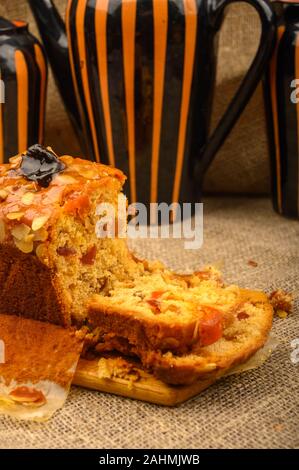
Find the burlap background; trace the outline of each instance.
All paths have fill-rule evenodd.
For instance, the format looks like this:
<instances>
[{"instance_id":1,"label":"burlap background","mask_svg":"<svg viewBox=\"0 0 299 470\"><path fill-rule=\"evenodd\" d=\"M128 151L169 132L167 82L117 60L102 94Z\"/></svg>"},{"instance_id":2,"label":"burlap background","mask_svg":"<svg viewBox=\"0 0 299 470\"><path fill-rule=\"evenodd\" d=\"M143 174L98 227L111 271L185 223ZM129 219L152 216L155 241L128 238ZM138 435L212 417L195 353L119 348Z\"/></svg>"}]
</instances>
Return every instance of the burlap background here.
<instances>
[{"instance_id":1,"label":"burlap background","mask_svg":"<svg viewBox=\"0 0 299 470\"><path fill-rule=\"evenodd\" d=\"M237 125L216 158L208 173L205 184L206 190L214 192L265 193L269 192L269 174L264 115L261 87L259 87ZM252 59L258 43L260 30L259 21L256 14L252 8L244 4L230 6L227 18L220 34L219 57L217 79L218 86L215 101L213 123L217 122L233 95L235 90ZM50 76L48 98L47 115L46 143L53 146L60 153L80 154L79 146L62 105L52 78ZM10 19L17 18L27 19L30 24L30 28L33 33L37 33L35 24L27 4L26 0L1 0L0 9L0 14ZM56 4L63 15L67 0L56 0Z\"/></svg>"},{"instance_id":2,"label":"burlap background","mask_svg":"<svg viewBox=\"0 0 299 470\"><path fill-rule=\"evenodd\" d=\"M290 359L291 349L290 342L299 337L298 304L297 299L295 310L286 320L275 319L273 331L280 344L267 362L258 369L236 376L228 377L188 402L176 408L166 408L73 387L64 409L56 413L50 422L44 424L19 422L0 416L0 448L7 448L173 448L271 448L299 448L299 364L293 364ZM214 263L220 265L227 279L245 286L270 291L280 286L299 295L299 252L298 248L299 222L284 219L274 213L267 199L209 199L205 206L205 240L202 249L195 251L185 251L181 240L134 242L138 253L154 258L158 255L171 267L182 270L195 269L206 263ZM255 268L248 265L248 260L254 260L259 264Z\"/></svg>"}]
</instances>

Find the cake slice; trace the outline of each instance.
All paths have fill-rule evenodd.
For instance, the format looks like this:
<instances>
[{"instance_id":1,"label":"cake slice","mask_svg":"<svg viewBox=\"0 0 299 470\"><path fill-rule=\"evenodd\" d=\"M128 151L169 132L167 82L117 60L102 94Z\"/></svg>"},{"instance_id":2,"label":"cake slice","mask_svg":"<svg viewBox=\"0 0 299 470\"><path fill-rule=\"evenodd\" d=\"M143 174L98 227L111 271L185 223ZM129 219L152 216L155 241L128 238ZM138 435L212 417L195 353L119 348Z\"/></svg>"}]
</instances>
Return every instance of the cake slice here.
<instances>
[{"instance_id":1,"label":"cake slice","mask_svg":"<svg viewBox=\"0 0 299 470\"><path fill-rule=\"evenodd\" d=\"M169 351L184 352L194 344L208 345L219 339L222 335L223 328L231 322L240 302L238 286L224 286L218 272L210 268L189 276L174 274L160 265L144 262L144 271L128 281L116 281L111 289L103 293L91 297L88 316L90 325L100 334L108 334L111 340L113 335L120 337L127 341L133 346L148 349L158 349L162 351Z\"/></svg>"},{"instance_id":2,"label":"cake slice","mask_svg":"<svg viewBox=\"0 0 299 470\"><path fill-rule=\"evenodd\" d=\"M109 333L102 335L95 348L101 356L115 350L128 357L133 356L138 358L143 366L164 382L175 385L184 385L193 383L198 380L210 379L214 381L224 375L233 367L244 363L260 349L266 342L272 325L273 309L266 294L239 288L238 297L239 302L234 311L230 322L224 327L220 338L208 345L204 345L199 342L195 343L187 351L180 353L172 351L163 351L151 348L147 342L131 340L132 336L127 333L121 336L116 333Z\"/></svg>"}]
</instances>

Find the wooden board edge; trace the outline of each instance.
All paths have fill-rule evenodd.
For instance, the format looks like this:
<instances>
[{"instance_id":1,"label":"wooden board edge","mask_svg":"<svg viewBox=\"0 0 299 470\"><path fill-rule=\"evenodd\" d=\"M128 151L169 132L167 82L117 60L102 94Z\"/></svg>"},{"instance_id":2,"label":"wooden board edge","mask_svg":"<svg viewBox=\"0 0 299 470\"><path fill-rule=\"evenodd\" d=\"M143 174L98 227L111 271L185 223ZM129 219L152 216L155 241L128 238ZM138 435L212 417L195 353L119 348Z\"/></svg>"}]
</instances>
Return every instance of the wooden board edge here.
<instances>
[{"instance_id":1,"label":"wooden board edge","mask_svg":"<svg viewBox=\"0 0 299 470\"><path fill-rule=\"evenodd\" d=\"M80 359L76 371L73 381L73 385L75 385L102 392L115 394L116 395L160 405L169 406L176 406L195 396L199 393L204 390L215 382L217 378L211 378L199 381L193 384L184 386L175 386L169 385L157 379L152 375L146 372L142 371L142 375L138 381L134 382L124 379L116 377L110 378L100 378L97 374L97 368L98 360L91 361Z\"/></svg>"}]
</instances>

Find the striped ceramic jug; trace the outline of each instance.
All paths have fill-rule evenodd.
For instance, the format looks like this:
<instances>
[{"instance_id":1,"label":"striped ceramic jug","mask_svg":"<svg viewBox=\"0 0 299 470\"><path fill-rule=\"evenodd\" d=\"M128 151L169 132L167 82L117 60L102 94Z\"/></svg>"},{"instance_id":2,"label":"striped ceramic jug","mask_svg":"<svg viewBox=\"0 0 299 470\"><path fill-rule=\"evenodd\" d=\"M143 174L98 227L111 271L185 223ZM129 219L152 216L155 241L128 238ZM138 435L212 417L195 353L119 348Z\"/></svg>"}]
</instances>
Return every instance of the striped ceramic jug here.
<instances>
[{"instance_id":1,"label":"striped ceramic jug","mask_svg":"<svg viewBox=\"0 0 299 470\"><path fill-rule=\"evenodd\" d=\"M117 166L129 176L129 184L127 188L131 202L178 202L198 200L204 173L218 149L236 121L256 86L270 53L274 36L273 14L268 2L264 0L245 0L257 10L261 20L262 32L259 48L241 86L212 136L208 137L215 78L217 35L223 19L225 8L232 0L68 0L65 25L51 0L29 0L38 25L63 98L79 133L83 133L90 158Z\"/></svg>"},{"instance_id":2,"label":"striped ceramic jug","mask_svg":"<svg viewBox=\"0 0 299 470\"><path fill-rule=\"evenodd\" d=\"M274 207L277 212L288 217L299 218L299 3L287 1L285 2L276 2L275 7L277 15L277 24L276 45L265 76L264 85L264 92L267 115L272 182L272 194Z\"/></svg>"},{"instance_id":3,"label":"striped ceramic jug","mask_svg":"<svg viewBox=\"0 0 299 470\"><path fill-rule=\"evenodd\" d=\"M43 142L45 107L47 75L47 68L45 56L41 45L36 38L29 33L27 23L20 21L8 21L0 16L0 145L0 163L5 162L12 156L24 151L33 144Z\"/></svg>"}]
</instances>

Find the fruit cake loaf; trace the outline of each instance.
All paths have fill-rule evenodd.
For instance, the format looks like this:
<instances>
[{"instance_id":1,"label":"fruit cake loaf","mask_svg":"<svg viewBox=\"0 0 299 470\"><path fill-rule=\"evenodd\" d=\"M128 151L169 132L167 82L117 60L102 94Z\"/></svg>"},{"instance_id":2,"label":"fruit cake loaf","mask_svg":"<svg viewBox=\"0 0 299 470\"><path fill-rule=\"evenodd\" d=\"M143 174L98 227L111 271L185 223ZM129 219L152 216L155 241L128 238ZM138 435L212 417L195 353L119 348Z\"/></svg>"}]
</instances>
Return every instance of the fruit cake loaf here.
<instances>
[{"instance_id":1,"label":"fruit cake loaf","mask_svg":"<svg viewBox=\"0 0 299 470\"><path fill-rule=\"evenodd\" d=\"M97 238L95 231L96 219L96 207L99 202L111 202L115 207L125 178L120 171L106 166L66 156L58 158L52 150L34 146L22 155L12 158L9 165L1 165L0 242L0 264L1 282L0 310L6 312L66 325L91 322L91 329L105 322L110 332L116 331L116 325L112 324L112 308L121 328L127 329L129 323L137 316L137 324L152 340L148 345L163 350L181 350L196 342L199 336L206 336L205 341L212 341L221 334L222 323L226 321L221 312L199 303L191 289L192 283L211 282L211 289L218 287L219 279L207 281L211 274L206 272L198 276L181 277L169 272L162 265L142 262L133 257L128 250L124 239ZM98 306L102 305L101 311L87 311L86 302L92 294L99 293ZM161 316L159 309L160 304L166 309ZM231 290L230 295L232 303L235 294ZM148 298L150 290L156 291Z\"/></svg>"},{"instance_id":2,"label":"fruit cake loaf","mask_svg":"<svg viewBox=\"0 0 299 470\"><path fill-rule=\"evenodd\" d=\"M128 251L124 239L97 238L95 231L96 217L96 205L100 202L110 203L116 206L118 195L126 178L121 171L107 166L68 156L57 157L52 150L36 145L23 154L12 158L9 164L0 164L0 311L29 317L67 326L73 321L78 324L86 319L85 302L89 295L99 292L114 279L129 279L135 270L142 269L142 264L135 261Z\"/></svg>"}]
</instances>

